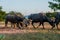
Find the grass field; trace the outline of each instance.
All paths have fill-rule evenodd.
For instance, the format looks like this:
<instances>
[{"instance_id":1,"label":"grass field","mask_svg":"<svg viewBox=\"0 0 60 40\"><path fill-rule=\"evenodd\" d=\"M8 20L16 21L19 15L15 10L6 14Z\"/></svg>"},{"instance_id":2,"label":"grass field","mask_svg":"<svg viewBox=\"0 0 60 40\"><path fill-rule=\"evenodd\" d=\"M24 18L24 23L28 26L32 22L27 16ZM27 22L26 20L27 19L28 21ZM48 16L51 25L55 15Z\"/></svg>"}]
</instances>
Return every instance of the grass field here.
<instances>
[{"instance_id":1,"label":"grass field","mask_svg":"<svg viewBox=\"0 0 60 40\"><path fill-rule=\"evenodd\" d=\"M34 32L32 33L28 32L30 33L26 33L14 34L0 34L0 40L60 40L60 34L59 34L52 32L46 32L48 33L44 32L40 33L42 32Z\"/></svg>"},{"instance_id":2,"label":"grass field","mask_svg":"<svg viewBox=\"0 0 60 40\"><path fill-rule=\"evenodd\" d=\"M42 29L42 26L39 27L39 28L35 29L31 25L28 26L28 28L22 30L22 29L13 29L13 28L11 29L12 28L2 29L0 28L0 40L60 40L60 30L57 30L56 27L54 29L51 30L51 26L48 23L45 23L45 29ZM1 24L0 27L4 27L4 23L0 23ZM36 24L37 26L38 24ZM2 26L3 25L3 26ZM60 25L59 25L60 26ZM10 26L9 27L10 27ZM60 28L60 27L59 28Z\"/></svg>"}]
</instances>

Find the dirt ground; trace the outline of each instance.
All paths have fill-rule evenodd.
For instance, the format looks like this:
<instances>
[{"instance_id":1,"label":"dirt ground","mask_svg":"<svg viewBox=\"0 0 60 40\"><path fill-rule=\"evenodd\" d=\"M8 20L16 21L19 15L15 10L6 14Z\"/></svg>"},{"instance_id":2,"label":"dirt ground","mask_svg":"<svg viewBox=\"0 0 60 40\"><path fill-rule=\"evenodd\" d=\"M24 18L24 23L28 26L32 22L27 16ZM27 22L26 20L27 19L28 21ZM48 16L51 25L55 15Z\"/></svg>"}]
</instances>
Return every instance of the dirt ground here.
<instances>
[{"instance_id":1,"label":"dirt ground","mask_svg":"<svg viewBox=\"0 0 60 40\"><path fill-rule=\"evenodd\" d=\"M37 29L35 29L31 26L33 25L29 25L27 28L21 29L16 28L18 27L12 28L14 27L11 28L10 23L9 23L7 28L5 28L4 24L5 26L4 22L0 22L0 33L2 34L6 34L4 33L8 34L19 33L23 33L36 32L51 32L52 30L51 29L52 25L51 27L48 23L44 23L44 25L45 29L41 29L44 27L41 26ZM57 30L56 26L53 30L53 32L59 33L60 35L60 30L58 30ZM37 24L39 23L35 24L35 26L39 25ZM60 26L60 24L58 25ZM60 27L58 28L60 29Z\"/></svg>"}]
</instances>

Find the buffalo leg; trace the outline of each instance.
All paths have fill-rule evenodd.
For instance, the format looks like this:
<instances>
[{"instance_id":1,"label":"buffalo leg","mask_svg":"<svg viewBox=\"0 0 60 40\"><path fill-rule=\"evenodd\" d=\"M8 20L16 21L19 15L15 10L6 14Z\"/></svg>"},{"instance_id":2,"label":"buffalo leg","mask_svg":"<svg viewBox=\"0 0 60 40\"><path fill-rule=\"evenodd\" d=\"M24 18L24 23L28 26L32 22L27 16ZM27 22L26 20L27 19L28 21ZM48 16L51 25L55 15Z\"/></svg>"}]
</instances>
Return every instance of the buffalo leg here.
<instances>
[{"instance_id":1,"label":"buffalo leg","mask_svg":"<svg viewBox=\"0 0 60 40\"><path fill-rule=\"evenodd\" d=\"M20 23L20 26L23 27L22 23Z\"/></svg>"},{"instance_id":2,"label":"buffalo leg","mask_svg":"<svg viewBox=\"0 0 60 40\"><path fill-rule=\"evenodd\" d=\"M42 23L43 29L46 29L44 27L44 23Z\"/></svg>"},{"instance_id":3,"label":"buffalo leg","mask_svg":"<svg viewBox=\"0 0 60 40\"><path fill-rule=\"evenodd\" d=\"M40 22L39 25L38 24L37 29L41 24Z\"/></svg>"},{"instance_id":4,"label":"buffalo leg","mask_svg":"<svg viewBox=\"0 0 60 40\"><path fill-rule=\"evenodd\" d=\"M57 24L56 22L57 29L60 29L58 27L59 21Z\"/></svg>"},{"instance_id":5,"label":"buffalo leg","mask_svg":"<svg viewBox=\"0 0 60 40\"><path fill-rule=\"evenodd\" d=\"M14 27L15 29L15 25L16 25L14 22Z\"/></svg>"},{"instance_id":6,"label":"buffalo leg","mask_svg":"<svg viewBox=\"0 0 60 40\"><path fill-rule=\"evenodd\" d=\"M5 27L7 27L8 21L5 21Z\"/></svg>"},{"instance_id":7,"label":"buffalo leg","mask_svg":"<svg viewBox=\"0 0 60 40\"><path fill-rule=\"evenodd\" d=\"M13 23L13 28L15 28L15 23Z\"/></svg>"},{"instance_id":8,"label":"buffalo leg","mask_svg":"<svg viewBox=\"0 0 60 40\"><path fill-rule=\"evenodd\" d=\"M11 27L15 28L15 23L11 23Z\"/></svg>"},{"instance_id":9,"label":"buffalo leg","mask_svg":"<svg viewBox=\"0 0 60 40\"><path fill-rule=\"evenodd\" d=\"M52 29L56 26L52 26L52 28L50 29Z\"/></svg>"},{"instance_id":10,"label":"buffalo leg","mask_svg":"<svg viewBox=\"0 0 60 40\"><path fill-rule=\"evenodd\" d=\"M12 24L11 22L11 26L12 28Z\"/></svg>"},{"instance_id":11,"label":"buffalo leg","mask_svg":"<svg viewBox=\"0 0 60 40\"><path fill-rule=\"evenodd\" d=\"M21 26L20 28L19 23L17 23L17 26L20 30L21 28Z\"/></svg>"},{"instance_id":12,"label":"buffalo leg","mask_svg":"<svg viewBox=\"0 0 60 40\"><path fill-rule=\"evenodd\" d=\"M25 24L25 28L26 27L29 25Z\"/></svg>"},{"instance_id":13,"label":"buffalo leg","mask_svg":"<svg viewBox=\"0 0 60 40\"><path fill-rule=\"evenodd\" d=\"M33 26L34 22L32 20L32 26L35 28L34 24Z\"/></svg>"}]
</instances>

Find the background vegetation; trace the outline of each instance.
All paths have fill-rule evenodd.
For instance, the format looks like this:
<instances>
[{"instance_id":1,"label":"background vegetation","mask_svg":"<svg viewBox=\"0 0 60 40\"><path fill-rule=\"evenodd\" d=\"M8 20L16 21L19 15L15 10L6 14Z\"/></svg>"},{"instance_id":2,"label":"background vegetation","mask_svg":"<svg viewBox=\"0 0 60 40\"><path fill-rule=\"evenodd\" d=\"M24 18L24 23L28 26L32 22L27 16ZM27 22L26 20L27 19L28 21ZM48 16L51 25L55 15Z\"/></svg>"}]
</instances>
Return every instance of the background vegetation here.
<instances>
[{"instance_id":1,"label":"background vegetation","mask_svg":"<svg viewBox=\"0 0 60 40\"><path fill-rule=\"evenodd\" d=\"M2 6L0 6L0 21L4 21L6 15L9 14L14 15L15 14L21 17L25 16L23 14L19 12L11 11L9 13L5 13L7 12L2 10ZM51 17L55 17L56 13L57 12L53 12L51 13L50 12L46 13L47 16L51 18Z\"/></svg>"},{"instance_id":2,"label":"background vegetation","mask_svg":"<svg viewBox=\"0 0 60 40\"><path fill-rule=\"evenodd\" d=\"M52 9L54 12L51 13L49 12L45 14L49 17L55 17L57 9L58 10L60 10L60 0L53 0L51 3L49 0L48 4L49 2L49 6L48 7ZM7 12L2 10L2 6L0 6L0 21L4 21L5 16L9 13L5 13ZM9 14L14 15L15 14L21 17L23 17L22 13L13 11L10 11Z\"/></svg>"},{"instance_id":3,"label":"background vegetation","mask_svg":"<svg viewBox=\"0 0 60 40\"><path fill-rule=\"evenodd\" d=\"M0 21L4 21L6 15L9 14L14 15L15 14L21 17L23 17L22 13L13 11L8 12L10 13L5 13L7 12L2 10L2 6L0 6Z\"/></svg>"}]
</instances>

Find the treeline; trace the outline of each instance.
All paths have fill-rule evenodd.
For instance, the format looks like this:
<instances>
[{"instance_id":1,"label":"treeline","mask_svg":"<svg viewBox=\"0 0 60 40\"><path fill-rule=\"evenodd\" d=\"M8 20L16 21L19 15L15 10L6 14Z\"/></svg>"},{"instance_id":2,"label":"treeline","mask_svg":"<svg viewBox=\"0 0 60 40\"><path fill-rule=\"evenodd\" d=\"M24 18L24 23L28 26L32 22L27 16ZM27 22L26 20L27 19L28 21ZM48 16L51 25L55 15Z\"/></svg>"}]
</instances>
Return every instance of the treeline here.
<instances>
[{"instance_id":1,"label":"treeline","mask_svg":"<svg viewBox=\"0 0 60 40\"><path fill-rule=\"evenodd\" d=\"M47 17L52 18L56 16L57 12L51 12L53 13L48 12L47 14L46 12L46 16L49 16Z\"/></svg>"},{"instance_id":2,"label":"treeline","mask_svg":"<svg viewBox=\"0 0 60 40\"><path fill-rule=\"evenodd\" d=\"M19 16L23 17L22 13L13 11L11 11L7 13L5 13L7 12L2 10L2 6L0 6L0 21L4 21L6 15L9 14L14 15L15 14Z\"/></svg>"},{"instance_id":3,"label":"treeline","mask_svg":"<svg viewBox=\"0 0 60 40\"><path fill-rule=\"evenodd\" d=\"M55 11L51 13L52 12L47 12L46 15L51 18L55 17L56 13L56 11L60 10L60 0L51 0L54 2L50 2L49 0L48 4L49 2L49 6L48 7L52 9L53 10ZM7 12L2 10L2 6L0 6L0 21L3 21L5 17L8 13L6 13ZM23 16L22 13L18 12L10 11L9 14L13 15L16 14L22 17Z\"/></svg>"},{"instance_id":4,"label":"treeline","mask_svg":"<svg viewBox=\"0 0 60 40\"><path fill-rule=\"evenodd\" d=\"M8 13L5 12L7 11L3 11L1 5L0 8L0 21L4 21L6 15L9 14L14 15L15 14L21 17L23 17L22 13L13 11L11 11ZM51 12L53 13L47 12L46 15L51 18L54 17L55 17L56 13L57 12Z\"/></svg>"}]
</instances>

